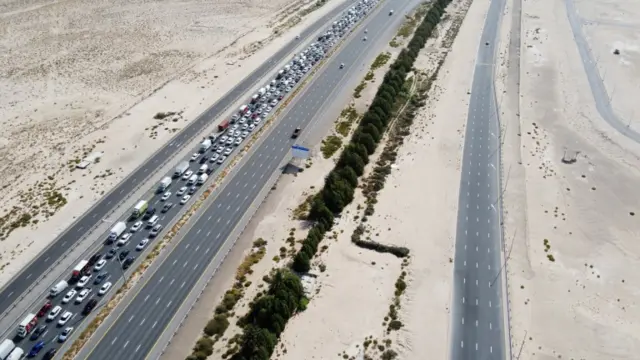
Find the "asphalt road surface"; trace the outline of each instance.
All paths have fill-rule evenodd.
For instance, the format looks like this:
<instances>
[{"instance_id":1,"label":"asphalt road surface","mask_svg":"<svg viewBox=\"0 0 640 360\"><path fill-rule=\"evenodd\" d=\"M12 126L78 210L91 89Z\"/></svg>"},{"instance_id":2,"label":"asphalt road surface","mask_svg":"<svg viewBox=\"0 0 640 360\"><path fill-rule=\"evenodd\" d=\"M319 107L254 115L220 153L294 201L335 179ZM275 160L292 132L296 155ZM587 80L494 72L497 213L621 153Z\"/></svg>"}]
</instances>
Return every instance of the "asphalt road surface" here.
<instances>
[{"instance_id":1,"label":"asphalt road surface","mask_svg":"<svg viewBox=\"0 0 640 360\"><path fill-rule=\"evenodd\" d=\"M500 130L497 116L493 77L497 31L500 25L504 0L492 0L486 19L477 56L469 106L462 165L454 265L454 291L453 296L451 358L455 360L466 360L505 359L505 332L503 318L502 284L500 275L501 267L500 180Z\"/></svg>"},{"instance_id":2,"label":"asphalt road surface","mask_svg":"<svg viewBox=\"0 0 640 360\"><path fill-rule=\"evenodd\" d=\"M160 166L175 153L180 151L182 145L189 142L231 105L247 94L250 88L290 54L299 45L301 40L297 40L289 43L267 60L259 67L189 125L167 144L165 145L142 165L75 222L33 261L6 285L0 293L0 310L9 309L16 300L31 286L32 282L44 273L77 242L81 240L87 233L105 218L114 207L134 192L140 183L144 182L155 169ZM302 40L326 25L328 21L357 1L348 1L343 5L338 7L314 23L300 34Z\"/></svg>"},{"instance_id":3,"label":"asphalt road surface","mask_svg":"<svg viewBox=\"0 0 640 360\"><path fill-rule=\"evenodd\" d=\"M363 54L367 53L369 42L362 41L364 26L360 26L357 34L345 43L341 49L315 77L276 125L271 134L239 170L236 177L223 189L213 203L194 224L156 272L151 276L131 303L119 316L89 355L88 359L142 359L149 353L179 307L197 282L202 272L209 264L261 189L264 182L276 171L294 143L291 137L293 130L299 126L305 129L331 98L331 94L348 76L351 69L357 67ZM416 1L385 3L380 10L365 20L369 39L376 39L391 25L402 21L401 15L411 6L417 5ZM395 16L388 15L390 9L397 11ZM340 62L345 64L345 69L339 69ZM380 39L385 42L390 39Z\"/></svg>"}]
</instances>

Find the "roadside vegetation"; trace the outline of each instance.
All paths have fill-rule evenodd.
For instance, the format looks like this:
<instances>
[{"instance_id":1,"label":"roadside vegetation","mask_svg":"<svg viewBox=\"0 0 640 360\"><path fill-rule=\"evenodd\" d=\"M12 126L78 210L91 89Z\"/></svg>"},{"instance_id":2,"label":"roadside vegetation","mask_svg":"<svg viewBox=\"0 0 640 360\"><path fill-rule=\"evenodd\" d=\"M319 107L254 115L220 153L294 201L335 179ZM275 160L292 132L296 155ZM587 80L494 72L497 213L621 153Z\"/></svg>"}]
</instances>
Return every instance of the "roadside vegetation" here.
<instances>
[{"instance_id":1,"label":"roadside vegetation","mask_svg":"<svg viewBox=\"0 0 640 360\"><path fill-rule=\"evenodd\" d=\"M268 360L275 349L279 337L291 317L298 312L305 310L308 300L304 295L300 279L295 273L307 273L311 268L311 259L315 256L326 233L331 230L334 222L334 214L339 214L352 200L365 166L368 162L399 107L397 97L405 88L405 83L417 56L441 19L444 9L452 0L437 0L429 8L423 21L417 28L407 48L402 51L387 73L371 105L360 121L351 140L342 152L335 167L326 177L324 186L312 199L308 217L314 224L309 231L291 265L292 272L287 269L276 270L273 276L269 277L269 289L261 293L251 302L249 313L238 322L242 329L242 334L235 343L235 347L227 355L233 360Z\"/></svg>"},{"instance_id":2,"label":"roadside vegetation","mask_svg":"<svg viewBox=\"0 0 640 360\"><path fill-rule=\"evenodd\" d=\"M325 159L327 159L331 157L339 150L342 145L342 139L335 135L330 135L322 141L321 150Z\"/></svg>"}]
</instances>

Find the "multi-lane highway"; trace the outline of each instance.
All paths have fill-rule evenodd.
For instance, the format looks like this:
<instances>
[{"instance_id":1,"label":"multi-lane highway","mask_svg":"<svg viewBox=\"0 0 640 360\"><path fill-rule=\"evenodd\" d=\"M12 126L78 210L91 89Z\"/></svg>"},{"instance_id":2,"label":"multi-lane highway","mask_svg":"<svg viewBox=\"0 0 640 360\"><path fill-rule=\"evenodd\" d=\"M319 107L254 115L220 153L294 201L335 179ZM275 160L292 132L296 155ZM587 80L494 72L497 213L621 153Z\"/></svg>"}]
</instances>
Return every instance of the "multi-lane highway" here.
<instances>
[{"instance_id":1,"label":"multi-lane highway","mask_svg":"<svg viewBox=\"0 0 640 360\"><path fill-rule=\"evenodd\" d=\"M75 222L4 287L0 293L0 311L11 308L14 303L29 289L33 282L48 271L69 249L73 248L75 243L82 240L120 203L131 196L145 180L168 161L196 136L235 103L243 97L248 95L249 90L278 64L291 54L295 48L299 45L301 40L290 42L266 61L190 124L159 150ZM319 30L333 18L350 6L356 1L348 1L318 20L301 33L301 39L305 39Z\"/></svg>"},{"instance_id":2,"label":"multi-lane highway","mask_svg":"<svg viewBox=\"0 0 640 360\"><path fill-rule=\"evenodd\" d=\"M501 252L502 246L500 187L500 130L493 81L497 32L500 26L504 0L492 0L486 18L477 55L466 127L460 188L454 266L454 280L451 345L451 359L456 360L504 359L510 350L505 343L503 288L501 273Z\"/></svg>"},{"instance_id":3,"label":"multi-lane highway","mask_svg":"<svg viewBox=\"0 0 640 360\"><path fill-rule=\"evenodd\" d=\"M217 197L188 231L154 274L148 278L128 307L117 318L89 354L81 357L92 359L142 359L150 352L168 324L201 275L249 207L268 179L290 153L290 148L294 142L290 135L297 126L308 130L316 115L334 99L333 93L367 57L374 58L373 44L387 43L391 37L388 28L399 25L403 20L402 14L418 4L417 0L386 2L379 10L371 15L359 29L327 63L290 106L265 140L238 170L236 176L219 193ZM367 27L369 41L363 41L363 30ZM388 16L391 9L395 10L396 15ZM338 67L341 63L345 64L344 70Z\"/></svg>"}]
</instances>

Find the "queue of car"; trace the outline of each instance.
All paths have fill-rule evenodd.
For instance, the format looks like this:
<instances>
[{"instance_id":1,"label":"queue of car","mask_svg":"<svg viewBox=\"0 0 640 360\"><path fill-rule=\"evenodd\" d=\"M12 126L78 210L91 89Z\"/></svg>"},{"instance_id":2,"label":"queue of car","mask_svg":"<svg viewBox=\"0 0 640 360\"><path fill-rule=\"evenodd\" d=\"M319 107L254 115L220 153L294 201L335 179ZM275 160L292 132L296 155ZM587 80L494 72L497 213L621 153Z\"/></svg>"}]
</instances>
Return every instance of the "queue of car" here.
<instances>
[{"instance_id":1,"label":"queue of car","mask_svg":"<svg viewBox=\"0 0 640 360\"><path fill-rule=\"evenodd\" d=\"M352 27L376 4L373 0L362 0L348 10L303 51L294 55L282 69L244 105L219 127L219 132L211 135L200 147L200 151L191 155L188 163L198 163L197 169L190 169L191 165L174 177L183 182L174 193L164 188L155 196L161 213L168 213L175 205L173 199L181 205L186 205L211 173L215 170L214 165L222 165L233 152L269 115L273 110L296 85L327 53L340 37L345 36ZM104 245L108 247L104 253L95 254L89 261L89 271L84 270L68 291L62 295L58 306L52 302L59 292L52 293L51 299L45 302L37 313L36 318L45 318L45 323L31 329L29 340L35 342L28 353L28 357L35 357L46 348L47 342L40 340L48 331L60 331L55 338L58 343L64 343L74 331L75 310L69 307L85 304L79 313L83 316L89 315L99 302L112 288L111 275L105 268L111 259L117 259L123 271L130 267L136 259L128 248L130 241L135 235L149 231L146 236L134 245L133 250L139 252L144 250L152 239L158 236L163 229L156 207L145 207L138 218L128 219L133 222L127 231L121 231L114 237L110 236ZM50 359L55 356L57 349L52 347L44 353L44 359ZM293 137L297 137L301 128L296 128ZM171 180L166 187L170 186Z\"/></svg>"}]
</instances>

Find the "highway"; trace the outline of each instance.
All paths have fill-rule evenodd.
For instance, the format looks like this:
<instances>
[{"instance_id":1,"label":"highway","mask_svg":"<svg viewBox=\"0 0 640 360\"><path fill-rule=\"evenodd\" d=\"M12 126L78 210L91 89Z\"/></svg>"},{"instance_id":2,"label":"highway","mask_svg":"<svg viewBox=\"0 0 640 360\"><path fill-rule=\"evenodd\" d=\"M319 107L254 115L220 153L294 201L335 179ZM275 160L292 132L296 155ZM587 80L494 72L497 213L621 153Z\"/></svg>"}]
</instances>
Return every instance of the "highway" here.
<instances>
[{"instance_id":1,"label":"highway","mask_svg":"<svg viewBox=\"0 0 640 360\"><path fill-rule=\"evenodd\" d=\"M133 300L104 333L98 343L84 359L143 359L150 352L172 318L200 277L202 272L212 260L262 188L264 181L274 173L285 158L290 156L290 147L294 144L291 135L296 126L308 130L313 120L333 98L332 94L348 79L352 70L360 66L365 56L374 56L373 43L386 44L391 38L388 28L399 25L404 20L402 15L418 4L417 0L388 2L364 21L354 36L350 38L314 77L297 98L293 101L265 140L238 170L237 175L219 192L217 197L192 226L153 275L149 276ZM364 27L368 28L368 42L363 41ZM388 16L391 9L395 10L395 16ZM344 69L339 69L340 62L345 64Z\"/></svg>"},{"instance_id":2,"label":"highway","mask_svg":"<svg viewBox=\"0 0 640 360\"><path fill-rule=\"evenodd\" d=\"M504 313L501 261L502 241L500 188L500 129L497 114L493 77L494 73L497 32L500 26L504 0L492 0L486 17L477 55L467 119L461 176L454 263L454 282L451 327L451 360L465 360L504 359L511 352L505 343Z\"/></svg>"},{"instance_id":3,"label":"highway","mask_svg":"<svg viewBox=\"0 0 640 360\"><path fill-rule=\"evenodd\" d=\"M287 44L243 80L154 154L103 198L77 220L44 250L16 276L10 282L5 285L0 293L0 309L4 311L11 308L14 303L26 292L35 280L45 273L78 242L82 240L109 215L112 210L129 197L159 168L172 159L174 154L179 152L184 145L189 143L231 106L243 97L250 96L248 92L251 88L277 65L291 54L296 47L306 38L315 33L341 12L357 1L348 1L318 20L300 34L302 40L295 40Z\"/></svg>"}]
</instances>

